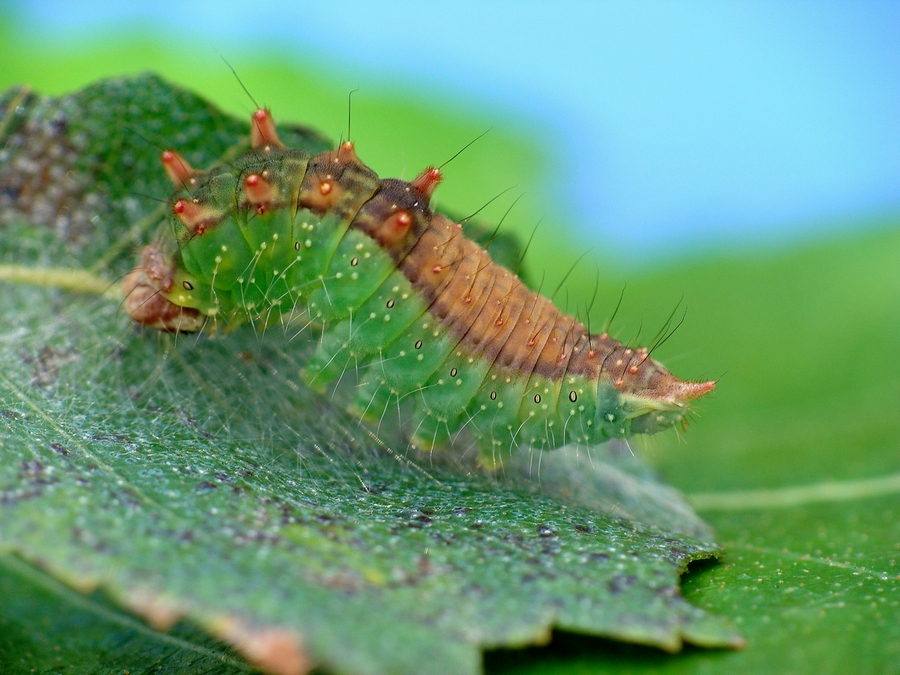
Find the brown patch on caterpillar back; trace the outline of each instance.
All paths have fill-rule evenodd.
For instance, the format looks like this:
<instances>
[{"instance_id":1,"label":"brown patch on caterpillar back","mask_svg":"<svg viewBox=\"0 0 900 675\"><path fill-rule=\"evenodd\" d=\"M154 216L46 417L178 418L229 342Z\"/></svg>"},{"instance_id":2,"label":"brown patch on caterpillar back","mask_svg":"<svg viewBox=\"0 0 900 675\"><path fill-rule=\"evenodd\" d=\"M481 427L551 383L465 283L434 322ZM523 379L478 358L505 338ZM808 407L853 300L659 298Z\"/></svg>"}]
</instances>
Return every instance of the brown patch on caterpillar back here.
<instances>
[{"instance_id":1,"label":"brown patch on caterpillar back","mask_svg":"<svg viewBox=\"0 0 900 675\"><path fill-rule=\"evenodd\" d=\"M334 212L342 219L353 215L362 203L372 195L378 188L380 181L377 174L359 160L351 143L345 142L336 150L319 154L310 159L303 182L299 190L299 204L317 213Z\"/></svg>"},{"instance_id":2,"label":"brown patch on caterpillar back","mask_svg":"<svg viewBox=\"0 0 900 675\"><path fill-rule=\"evenodd\" d=\"M385 179L380 182L377 192L361 206L353 221L353 227L364 232L378 242L393 258L398 264L402 264L407 258L411 249L416 246L430 226L433 215L428 203L428 197L411 183L396 179Z\"/></svg>"},{"instance_id":3,"label":"brown patch on caterpillar back","mask_svg":"<svg viewBox=\"0 0 900 675\"><path fill-rule=\"evenodd\" d=\"M548 299L524 286L514 273L493 261L486 250L464 236L460 225L439 214L432 214L423 200L427 198L411 184L405 191L421 197L408 207L412 220L421 225L411 230L402 246L389 242L377 234L390 223L390 216L383 218L381 226L367 228L394 256L404 274L430 304L429 311L476 357L489 359L507 369L528 376L533 373L556 380L571 374L610 381L621 393L673 403L682 403L703 395L714 389L714 382L696 383L680 381L650 357L646 349L632 349L605 335L591 335L583 323L561 311ZM399 254L408 245L408 253Z\"/></svg>"}]
</instances>

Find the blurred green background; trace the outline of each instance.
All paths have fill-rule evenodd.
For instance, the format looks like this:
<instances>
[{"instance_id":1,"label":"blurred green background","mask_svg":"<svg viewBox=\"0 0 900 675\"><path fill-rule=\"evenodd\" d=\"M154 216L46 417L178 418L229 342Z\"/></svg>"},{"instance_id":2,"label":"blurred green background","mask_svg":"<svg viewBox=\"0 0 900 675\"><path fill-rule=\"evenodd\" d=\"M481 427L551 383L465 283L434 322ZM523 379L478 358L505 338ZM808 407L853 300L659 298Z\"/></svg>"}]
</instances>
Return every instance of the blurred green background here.
<instances>
[{"instance_id":1,"label":"blurred green background","mask_svg":"<svg viewBox=\"0 0 900 675\"><path fill-rule=\"evenodd\" d=\"M488 654L488 672L883 673L900 672L900 260L900 219L893 215L837 214L802 224L803 231L822 233L797 242L778 237L669 256L654 255L646 265L586 236L565 205L570 196L547 176L567 169L539 127L508 110L473 110L473 101L420 94L409 82L389 81L343 63L337 70L323 61L299 63L289 52L268 48L225 54L255 98L281 118L311 124L336 138L346 134L347 94L354 87L352 134L362 158L381 174L411 178L423 165L442 162L487 128L492 130L447 167L438 202L456 213L474 212L508 187L514 188L481 213L486 220L499 220L517 194L525 194L503 226L526 234L544 217L527 259L530 277L545 289L554 289L583 251L590 250L555 298L559 304L583 313L597 291L591 317L596 326L608 319L623 288L626 296L611 331L622 340L647 341L681 301L687 318L658 354L681 377L721 379L717 392L699 404L689 430L632 442L677 487L691 496L701 515L717 528L726 553L722 562L690 572L684 590L691 601L734 620L746 635L750 647L739 653L692 650L676 657L565 635L547 649ZM243 116L254 108L216 52L194 26L173 21L171 33L117 32L81 39L40 38L33 28L17 25L8 11L0 24L0 89L22 81L49 95L71 91L101 77L151 69Z\"/></svg>"}]
</instances>

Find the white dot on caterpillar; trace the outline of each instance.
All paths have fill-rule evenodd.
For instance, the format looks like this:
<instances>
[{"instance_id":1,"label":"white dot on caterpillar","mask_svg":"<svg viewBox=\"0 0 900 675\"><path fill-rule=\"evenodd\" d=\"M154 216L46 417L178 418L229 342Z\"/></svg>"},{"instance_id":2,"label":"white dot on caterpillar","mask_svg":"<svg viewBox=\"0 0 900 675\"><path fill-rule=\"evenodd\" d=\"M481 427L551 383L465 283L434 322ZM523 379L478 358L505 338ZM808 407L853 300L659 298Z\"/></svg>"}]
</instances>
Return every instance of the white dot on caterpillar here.
<instances>
[{"instance_id":1,"label":"white dot on caterpillar","mask_svg":"<svg viewBox=\"0 0 900 675\"><path fill-rule=\"evenodd\" d=\"M383 316L383 321L385 322L389 322L391 319L391 315L387 313Z\"/></svg>"},{"instance_id":2,"label":"white dot on caterpillar","mask_svg":"<svg viewBox=\"0 0 900 675\"><path fill-rule=\"evenodd\" d=\"M456 380L456 385L458 386L462 385L463 380L461 378Z\"/></svg>"},{"instance_id":3,"label":"white dot on caterpillar","mask_svg":"<svg viewBox=\"0 0 900 675\"><path fill-rule=\"evenodd\" d=\"M406 356L406 352L405 350L401 350L399 353L400 358L401 357L405 357Z\"/></svg>"},{"instance_id":4,"label":"white dot on caterpillar","mask_svg":"<svg viewBox=\"0 0 900 675\"><path fill-rule=\"evenodd\" d=\"M369 319L375 319L377 316L378 315L374 312L373 312L369 314Z\"/></svg>"},{"instance_id":5,"label":"white dot on caterpillar","mask_svg":"<svg viewBox=\"0 0 900 675\"><path fill-rule=\"evenodd\" d=\"M223 260L221 256L216 256L214 259L214 260L217 265L222 263Z\"/></svg>"},{"instance_id":6,"label":"white dot on caterpillar","mask_svg":"<svg viewBox=\"0 0 900 675\"><path fill-rule=\"evenodd\" d=\"M358 280L359 276L360 275L356 272L353 272L351 275L351 279L354 280Z\"/></svg>"},{"instance_id":7,"label":"white dot on caterpillar","mask_svg":"<svg viewBox=\"0 0 900 675\"><path fill-rule=\"evenodd\" d=\"M417 360L421 362L424 358L424 356L423 354L419 354L417 357Z\"/></svg>"},{"instance_id":8,"label":"white dot on caterpillar","mask_svg":"<svg viewBox=\"0 0 900 675\"><path fill-rule=\"evenodd\" d=\"M312 241L309 239L307 239L304 243L304 244L306 248L310 248L312 245Z\"/></svg>"},{"instance_id":9,"label":"white dot on caterpillar","mask_svg":"<svg viewBox=\"0 0 900 675\"><path fill-rule=\"evenodd\" d=\"M340 272L338 272L335 274L335 278L337 279L341 279L343 276L344 275Z\"/></svg>"},{"instance_id":10,"label":"white dot on caterpillar","mask_svg":"<svg viewBox=\"0 0 900 675\"><path fill-rule=\"evenodd\" d=\"M609 422L613 422L615 420L615 416L611 413L607 413L605 417Z\"/></svg>"},{"instance_id":11,"label":"white dot on caterpillar","mask_svg":"<svg viewBox=\"0 0 900 675\"><path fill-rule=\"evenodd\" d=\"M259 250L262 251L262 250L266 250L267 246L267 243L265 242L261 242L259 246Z\"/></svg>"}]
</instances>

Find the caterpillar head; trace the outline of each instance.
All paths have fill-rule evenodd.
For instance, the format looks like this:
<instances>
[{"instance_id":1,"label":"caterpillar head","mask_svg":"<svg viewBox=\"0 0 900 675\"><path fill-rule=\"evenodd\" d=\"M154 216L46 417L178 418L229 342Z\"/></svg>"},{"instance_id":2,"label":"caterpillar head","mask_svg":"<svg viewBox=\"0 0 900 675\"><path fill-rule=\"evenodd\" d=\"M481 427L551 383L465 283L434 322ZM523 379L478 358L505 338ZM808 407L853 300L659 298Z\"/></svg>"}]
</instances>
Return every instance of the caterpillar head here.
<instances>
[{"instance_id":1,"label":"caterpillar head","mask_svg":"<svg viewBox=\"0 0 900 675\"><path fill-rule=\"evenodd\" d=\"M196 309L178 306L165 297L161 292L159 279L153 279L153 272L143 267L139 267L127 274L123 281L123 290L125 295L124 306L125 310L132 319L139 323L164 332L197 332L203 328L206 318Z\"/></svg>"}]
</instances>

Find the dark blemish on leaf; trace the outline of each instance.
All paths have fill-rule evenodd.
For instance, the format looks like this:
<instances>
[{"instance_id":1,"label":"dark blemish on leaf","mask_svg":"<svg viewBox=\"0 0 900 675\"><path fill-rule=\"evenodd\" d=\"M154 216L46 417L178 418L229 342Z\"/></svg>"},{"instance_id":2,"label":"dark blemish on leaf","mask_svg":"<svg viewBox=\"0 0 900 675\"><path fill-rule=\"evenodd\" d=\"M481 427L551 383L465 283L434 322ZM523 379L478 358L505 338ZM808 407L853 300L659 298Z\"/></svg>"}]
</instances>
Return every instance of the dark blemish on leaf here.
<instances>
[{"instance_id":1,"label":"dark blemish on leaf","mask_svg":"<svg viewBox=\"0 0 900 675\"><path fill-rule=\"evenodd\" d=\"M525 549L523 538L517 534L509 533L503 536L503 541L509 544L512 544L519 548Z\"/></svg>"},{"instance_id":2,"label":"dark blemish on leaf","mask_svg":"<svg viewBox=\"0 0 900 675\"><path fill-rule=\"evenodd\" d=\"M18 421L23 419L24 415L16 410L10 409L0 409L0 415L6 419L12 421Z\"/></svg>"},{"instance_id":3,"label":"dark blemish on leaf","mask_svg":"<svg viewBox=\"0 0 900 675\"><path fill-rule=\"evenodd\" d=\"M578 523L574 525L574 529L579 532L586 534L592 534L593 530L587 525Z\"/></svg>"},{"instance_id":4,"label":"dark blemish on leaf","mask_svg":"<svg viewBox=\"0 0 900 675\"><path fill-rule=\"evenodd\" d=\"M142 505L140 495L134 490L130 488L124 488L119 494L119 501L125 506L133 510L140 509Z\"/></svg>"},{"instance_id":5,"label":"dark blemish on leaf","mask_svg":"<svg viewBox=\"0 0 900 675\"><path fill-rule=\"evenodd\" d=\"M20 466L22 478L29 479L39 478L46 475L46 467L39 460L36 459L32 460L26 460L21 462Z\"/></svg>"},{"instance_id":6,"label":"dark blemish on leaf","mask_svg":"<svg viewBox=\"0 0 900 675\"><path fill-rule=\"evenodd\" d=\"M53 347L45 346L36 354L24 353L21 357L23 362L31 366L32 376L31 384L41 388L48 388L58 381L60 368L65 365L79 360L79 355L70 349L60 349Z\"/></svg>"},{"instance_id":7,"label":"dark blemish on leaf","mask_svg":"<svg viewBox=\"0 0 900 675\"><path fill-rule=\"evenodd\" d=\"M195 489L198 491L208 491L214 489L218 487L215 483L208 481L203 481L199 483Z\"/></svg>"},{"instance_id":8,"label":"dark blemish on leaf","mask_svg":"<svg viewBox=\"0 0 900 675\"><path fill-rule=\"evenodd\" d=\"M603 562L607 561L611 558L608 554L600 552L601 553L591 553L589 556L589 560L595 562Z\"/></svg>"},{"instance_id":9,"label":"dark blemish on leaf","mask_svg":"<svg viewBox=\"0 0 900 675\"><path fill-rule=\"evenodd\" d=\"M124 442L125 438L118 434L110 434L105 433L101 434L91 434L91 441L102 442Z\"/></svg>"},{"instance_id":10,"label":"dark blemish on leaf","mask_svg":"<svg viewBox=\"0 0 900 675\"><path fill-rule=\"evenodd\" d=\"M667 550L670 557L674 560L680 562L686 559L691 557L691 552L680 546L672 544L670 544Z\"/></svg>"},{"instance_id":11,"label":"dark blemish on leaf","mask_svg":"<svg viewBox=\"0 0 900 675\"><path fill-rule=\"evenodd\" d=\"M484 527L484 522L480 519L477 520L470 524L470 529L480 529Z\"/></svg>"},{"instance_id":12,"label":"dark blemish on leaf","mask_svg":"<svg viewBox=\"0 0 900 675\"><path fill-rule=\"evenodd\" d=\"M679 598L680 594L675 586L669 585L664 585L653 589L656 594L663 598L670 600L676 600Z\"/></svg>"},{"instance_id":13,"label":"dark blemish on leaf","mask_svg":"<svg viewBox=\"0 0 900 675\"><path fill-rule=\"evenodd\" d=\"M545 524L537 526L537 532L540 537L557 537L556 532L551 528Z\"/></svg>"},{"instance_id":14,"label":"dark blemish on leaf","mask_svg":"<svg viewBox=\"0 0 900 675\"><path fill-rule=\"evenodd\" d=\"M51 443L50 448L57 454L61 456L68 456L71 454L70 451L60 444L58 443Z\"/></svg>"},{"instance_id":15,"label":"dark blemish on leaf","mask_svg":"<svg viewBox=\"0 0 900 675\"><path fill-rule=\"evenodd\" d=\"M631 575L615 575L607 584L609 591L613 594L619 594L638 583L638 577Z\"/></svg>"},{"instance_id":16,"label":"dark blemish on leaf","mask_svg":"<svg viewBox=\"0 0 900 675\"><path fill-rule=\"evenodd\" d=\"M50 124L52 130L56 134L63 136L68 132L68 121L66 117L63 113L58 113L52 120Z\"/></svg>"},{"instance_id":17,"label":"dark blemish on leaf","mask_svg":"<svg viewBox=\"0 0 900 675\"><path fill-rule=\"evenodd\" d=\"M466 514L471 511L470 507L457 507L452 510L453 515L457 516L461 516Z\"/></svg>"}]
</instances>

